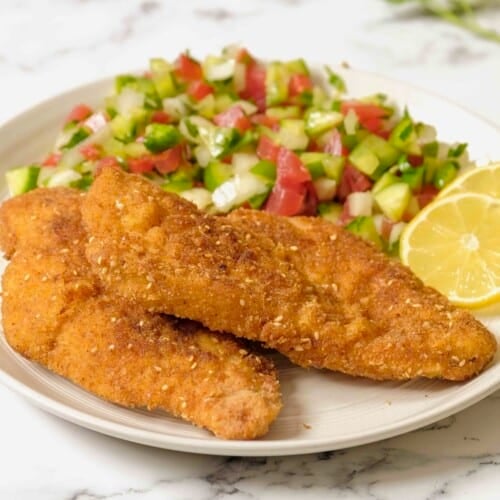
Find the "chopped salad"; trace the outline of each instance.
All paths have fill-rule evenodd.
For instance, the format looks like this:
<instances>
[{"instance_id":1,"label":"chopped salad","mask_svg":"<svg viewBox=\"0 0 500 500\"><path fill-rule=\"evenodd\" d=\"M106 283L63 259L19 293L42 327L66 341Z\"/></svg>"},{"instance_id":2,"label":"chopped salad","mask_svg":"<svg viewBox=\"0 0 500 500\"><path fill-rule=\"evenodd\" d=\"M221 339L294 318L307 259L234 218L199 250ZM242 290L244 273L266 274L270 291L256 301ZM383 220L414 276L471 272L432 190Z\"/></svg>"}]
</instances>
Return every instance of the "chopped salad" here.
<instances>
[{"instance_id":1,"label":"chopped salad","mask_svg":"<svg viewBox=\"0 0 500 500\"><path fill-rule=\"evenodd\" d=\"M400 234L405 225L448 184L468 162L467 144L450 145L437 141L434 127L414 120L406 108L403 112L383 94L355 98L347 96L344 80L326 66L327 88L318 83L303 60L263 63L241 47L228 47L221 54L198 61L185 51L173 63L160 58L151 59L148 71L141 74L124 74L116 77L113 90L98 110L80 103L69 113L50 153L38 163L13 169L6 174L11 195L17 195L38 187L68 186L85 190L92 184L95 174L106 165L113 165L146 177L163 188L195 203L200 209L215 213L224 213L242 206L288 216L299 215L320 216L369 240L388 253L396 253Z\"/></svg>"}]
</instances>

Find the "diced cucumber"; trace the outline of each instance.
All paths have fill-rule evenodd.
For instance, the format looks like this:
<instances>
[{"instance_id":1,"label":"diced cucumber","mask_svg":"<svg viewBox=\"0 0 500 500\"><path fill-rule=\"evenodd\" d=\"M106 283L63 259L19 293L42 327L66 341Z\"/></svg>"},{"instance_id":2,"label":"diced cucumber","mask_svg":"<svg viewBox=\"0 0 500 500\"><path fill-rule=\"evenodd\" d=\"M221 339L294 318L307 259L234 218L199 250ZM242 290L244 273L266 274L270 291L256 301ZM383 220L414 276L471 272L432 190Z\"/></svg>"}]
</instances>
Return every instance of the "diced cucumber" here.
<instances>
[{"instance_id":1,"label":"diced cucumber","mask_svg":"<svg viewBox=\"0 0 500 500\"><path fill-rule=\"evenodd\" d=\"M442 164L442 161L436 158L426 157L424 161L425 172L424 177L424 184L432 184L434 179L435 174L438 169Z\"/></svg>"},{"instance_id":2,"label":"diced cucumber","mask_svg":"<svg viewBox=\"0 0 500 500\"><path fill-rule=\"evenodd\" d=\"M267 181L273 184L276 179L277 173L277 169L276 165L272 162L267 160L262 160L250 168L250 172L256 175L261 177Z\"/></svg>"},{"instance_id":3,"label":"diced cucumber","mask_svg":"<svg viewBox=\"0 0 500 500\"><path fill-rule=\"evenodd\" d=\"M335 195L337 188L337 182L334 180L327 177L319 177L314 180L313 183L318 199L321 202L328 201L332 200Z\"/></svg>"},{"instance_id":4,"label":"diced cucumber","mask_svg":"<svg viewBox=\"0 0 500 500\"><path fill-rule=\"evenodd\" d=\"M179 95L174 97L166 98L163 101L163 109L171 118L175 120L179 120L188 114L190 107L187 95Z\"/></svg>"},{"instance_id":5,"label":"diced cucumber","mask_svg":"<svg viewBox=\"0 0 500 500\"><path fill-rule=\"evenodd\" d=\"M302 150L306 149L309 142L309 139L305 131L305 124L303 120L297 119L286 119L282 120L280 129L278 133L278 142L283 146L291 150Z\"/></svg>"},{"instance_id":6,"label":"diced cucumber","mask_svg":"<svg viewBox=\"0 0 500 500\"><path fill-rule=\"evenodd\" d=\"M149 154L148 150L143 143L137 142L131 142L124 145L118 141L117 141L122 147L121 151L125 156L133 158L138 158Z\"/></svg>"},{"instance_id":7,"label":"diced cucumber","mask_svg":"<svg viewBox=\"0 0 500 500\"><path fill-rule=\"evenodd\" d=\"M302 113L300 106L283 106L281 107L274 107L266 109L266 115L273 118L280 120L290 118L299 118Z\"/></svg>"},{"instance_id":8,"label":"diced cucumber","mask_svg":"<svg viewBox=\"0 0 500 500\"><path fill-rule=\"evenodd\" d=\"M234 76L235 66L236 62L234 58L229 58L214 56L208 56L203 62L202 67L205 78L209 81L222 81L230 79Z\"/></svg>"},{"instance_id":9,"label":"diced cucumber","mask_svg":"<svg viewBox=\"0 0 500 500\"><path fill-rule=\"evenodd\" d=\"M341 204L333 202L328 203L318 203L318 212L321 217L335 224L339 219L341 215L343 210L343 206Z\"/></svg>"},{"instance_id":10,"label":"diced cucumber","mask_svg":"<svg viewBox=\"0 0 500 500\"><path fill-rule=\"evenodd\" d=\"M174 146L178 144L182 137L176 126L167 124L155 123L151 123L145 128L144 144L147 149L153 153L158 153Z\"/></svg>"},{"instance_id":11,"label":"diced cucumber","mask_svg":"<svg viewBox=\"0 0 500 500\"><path fill-rule=\"evenodd\" d=\"M118 113L122 115L128 115L133 111L139 108L143 108L145 103L145 94L134 89L126 87L120 94L116 96L115 103L115 108Z\"/></svg>"},{"instance_id":12,"label":"diced cucumber","mask_svg":"<svg viewBox=\"0 0 500 500\"><path fill-rule=\"evenodd\" d=\"M259 157L253 153L234 153L232 156L232 161L231 161L235 174L249 171L255 165L260 161Z\"/></svg>"},{"instance_id":13,"label":"diced cucumber","mask_svg":"<svg viewBox=\"0 0 500 500\"><path fill-rule=\"evenodd\" d=\"M348 195L346 202L348 205L349 210L349 214L355 217L360 216L371 216L373 211L373 194L369 191L365 192L354 192Z\"/></svg>"},{"instance_id":14,"label":"diced cucumber","mask_svg":"<svg viewBox=\"0 0 500 500\"><path fill-rule=\"evenodd\" d=\"M201 116L208 119L212 119L216 113L215 102L215 98L213 94L206 95L202 100L193 105L193 109Z\"/></svg>"},{"instance_id":15,"label":"diced cucumber","mask_svg":"<svg viewBox=\"0 0 500 500\"><path fill-rule=\"evenodd\" d=\"M422 146L422 153L425 157L429 157L436 158L439 149L439 145L437 141L433 141Z\"/></svg>"},{"instance_id":16,"label":"diced cucumber","mask_svg":"<svg viewBox=\"0 0 500 500\"><path fill-rule=\"evenodd\" d=\"M381 191L390 185L401 181L401 179L390 172L386 172L381 176L373 186L372 189L373 194L375 194Z\"/></svg>"},{"instance_id":17,"label":"diced cucumber","mask_svg":"<svg viewBox=\"0 0 500 500\"><path fill-rule=\"evenodd\" d=\"M279 105L287 100L288 96L288 83L289 73L287 68L283 63L275 62L271 62L268 66L266 70L265 89L266 87L266 105L269 107Z\"/></svg>"},{"instance_id":18,"label":"diced cucumber","mask_svg":"<svg viewBox=\"0 0 500 500\"><path fill-rule=\"evenodd\" d=\"M231 178L233 174L233 167L228 164L216 161L211 161L203 171L203 181L207 189L212 192L222 184Z\"/></svg>"},{"instance_id":19,"label":"diced cucumber","mask_svg":"<svg viewBox=\"0 0 500 500\"><path fill-rule=\"evenodd\" d=\"M7 171L5 175L10 195L15 196L22 194L36 188L40 171L40 167L32 165L32 166L21 167Z\"/></svg>"},{"instance_id":20,"label":"diced cucumber","mask_svg":"<svg viewBox=\"0 0 500 500\"><path fill-rule=\"evenodd\" d=\"M343 173L345 162L345 158L340 156L329 155L323 159L323 166L326 176L331 179L336 181L338 184L340 181Z\"/></svg>"},{"instance_id":21,"label":"diced cucumber","mask_svg":"<svg viewBox=\"0 0 500 500\"><path fill-rule=\"evenodd\" d=\"M307 168L310 173L313 180L314 180L325 175L324 162L325 158L327 158L329 154L317 152L307 152L301 154L300 158L305 167Z\"/></svg>"},{"instance_id":22,"label":"diced cucumber","mask_svg":"<svg viewBox=\"0 0 500 500\"><path fill-rule=\"evenodd\" d=\"M176 193L180 193L187 190L191 189L193 186L193 182L189 180L185 179L186 180L170 181L161 185L162 189L168 192Z\"/></svg>"},{"instance_id":23,"label":"diced cucumber","mask_svg":"<svg viewBox=\"0 0 500 500\"><path fill-rule=\"evenodd\" d=\"M453 162L446 162L437 168L434 174L433 183L436 188L440 190L446 186L456 177L458 170L457 165Z\"/></svg>"},{"instance_id":24,"label":"diced cucumber","mask_svg":"<svg viewBox=\"0 0 500 500\"><path fill-rule=\"evenodd\" d=\"M230 179L222 184L213 192L212 197L213 203L216 209L221 212L226 212L235 207L240 205L255 196L261 194L268 192L268 185L263 179L249 172L245 173L239 174Z\"/></svg>"},{"instance_id":25,"label":"diced cucumber","mask_svg":"<svg viewBox=\"0 0 500 500\"><path fill-rule=\"evenodd\" d=\"M357 115L353 109L349 109L349 110L345 117L343 121L344 129L347 135L354 135L358 129L359 121L359 119Z\"/></svg>"},{"instance_id":26,"label":"diced cucumber","mask_svg":"<svg viewBox=\"0 0 500 500\"><path fill-rule=\"evenodd\" d=\"M309 70L305 62L302 58L292 60L285 63L287 68L290 72L292 74L310 75L309 74Z\"/></svg>"},{"instance_id":27,"label":"diced cucumber","mask_svg":"<svg viewBox=\"0 0 500 500\"><path fill-rule=\"evenodd\" d=\"M347 225L345 226L345 230L346 229L367 241L373 243L377 248L382 249L383 245L380 237L376 229L374 222L373 217L369 216L358 216Z\"/></svg>"},{"instance_id":28,"label":"diced cucumber","mask_svg":"<svg viewBox=\"0 0 500 500\"><path fill-rule=\"evenodd\" d=\"M402 182L398 182L388 186L377 193L374 194L375 200L382 213L395 222L400 221L408 206L412 196L411 190L408 184Z\"/></svg>"},{"instance_id":29,"label":"diced cucumber","mask_svg":"<svg viewBox=\"0 0 500 500\"><path fill-rule=\"evenodd\" d=\"M391 133L389 140L390 144L402 151L415 155L421 155L421 148L418 142L418 138L415 129L415 125L410 117L404 117L396 126Z\"/></svg>"},{"instance_id":30,"label":"diced cucumber","mask_svg":"<svg viewBox=\"0 0 500 500\"><path fill-rule=\"evenodd\" d=\"M248 199L248 202L253 209L260 209L267 199L269 195L270 190L267 190L269 191L259 194L255 195Z\"/></svg>"},{"instance_id":31,"label":"diced cucumber","mask_svg":"<svg viewBox=\"0 0 500 500\"><path fill-rule=\"evenodd\" d=\"M76 130L73 134L69 140L61 149L70 149L80 143L88 137L90 136L90 131L82 127Z\"/></svg>"},{"instance_id":32,"label":"diced cucumber","mask_svg":"<svg viewBox=\"0 0 500 500\"><path fill-rule=\"evenodd\" d=\"M116 115L110 123L111 130L115 138L120 141L126 143L133 141L135 139L136 129L136 121L130 116Z\"/></svg>"},{"instance_id":33,"label":"diced cucumber","mask_svg":"<svg viewBox=\"0 0 500 500\"><path fill-rule=\"evenodd\" d=\"M237 129L231 128L217 127L203 128L199 127L198 131L202 141L208 149L213 158L219 158L224 156L231 151L232 148L237 144L241 137Z\"/></svg>"},{"instance_id":34,"label":"diced cucumber","mask_svg":"<svg viewBox=\"0 0 500 500\"><path fill-rule=\"evenodd\" d=\"M125 75L118 75L115 79L115 91L118 95L123 89L123 88L127 86L136 82L137 78L136 76L128 74L123 74Z\"/></svg>"},{"instance_id":35,"label":"diced cucumber","mask_svg":"<svg viewBox=\"0 0 500 500\"><path fill-rule=\"evenodd\" d=\"M425 173L425 167L421 166L419 167L415 167L408 169L403 172L401 176L401 180L409 185L412 191L415 192L419 191L422 187L424 179Z\"/></svg>"},{"instance_id":36,"label":"diced cucumber","mask_svg":"<svg viewBox=\"0 0 500 500\"><path fill-rule=\"evenodd\" d=\"M175 81L173 77L171 65L163 59L159 58L154 58L150 60L150 68L152 76L152 80L158 94L161 99L174 96L177 92Z\"/></svg>"},{"instance_id":37,"label":"diced cucumber","mask_svg":"<svg viewBox=\"0 0 500 500\"><path fill-rule=\"evenodd\" d=\"M372 178L376 180L391 166L396 162L399 155L398 151L383 139L377 136L370 134L361 141L351 153L349 157L350 162L359 170Z\"/></svg>"},{"instance_id":38,"label":"diced cucumber","mask_svg":"<svg viewBox=\"0 0 500 500\"><path fill-rule=\"evenodd\" d=\"M336 111L314 110L307 111L305 117L305 130L311 137L315 137L339 125L343 122L344 118L342 114Z\"/></svg>"}]
</instances>

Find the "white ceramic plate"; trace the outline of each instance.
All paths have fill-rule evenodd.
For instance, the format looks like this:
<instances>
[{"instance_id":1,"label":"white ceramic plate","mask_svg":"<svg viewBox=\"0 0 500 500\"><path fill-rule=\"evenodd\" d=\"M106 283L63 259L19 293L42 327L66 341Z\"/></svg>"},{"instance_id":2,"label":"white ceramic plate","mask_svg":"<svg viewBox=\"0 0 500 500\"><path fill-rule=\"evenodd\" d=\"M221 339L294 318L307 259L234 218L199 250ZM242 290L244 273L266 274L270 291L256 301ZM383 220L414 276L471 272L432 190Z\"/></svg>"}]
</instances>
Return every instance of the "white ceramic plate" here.
<instances>
[{"instance_id":1,"label":"white ceramic plate","mask_svg":"<svg viewBox=\"0 0 500 500\"><path fill-rule=\"evenodd\" d=\"M0 380L15 391L23 395L39 407L74 423L115 437L168 449L223 455L255 456L288 455L337 449L371 442L412 430L452 414L480 400L500 387L500 363L498 357L484 373L472 381L462 384L423 380L381 383L313 370L308 371L292 366L281 357L277 357L284 400L284 409L267 436L257 441L225 441L214 438L209 433L160 412L132 411L103 401L13 352L0 334ZM393 96L400 105L408 105L414 116L437 126L440 138L447 141L469 141L471 157L481 163L500 158L500 130L473 114L445 100L409 86L374 75L350 70L340 70L345 78L352 96L381 92ZM111 80L104 80L78 88L45 102L12 120L0 129L0 196L7 196L3 173L9 168L41 158L50 147L65 115L74 104L82 102L97 106L112 86ZM500 310L481 311L480 318L500 337Z\"/></svg>"}]
</instances>

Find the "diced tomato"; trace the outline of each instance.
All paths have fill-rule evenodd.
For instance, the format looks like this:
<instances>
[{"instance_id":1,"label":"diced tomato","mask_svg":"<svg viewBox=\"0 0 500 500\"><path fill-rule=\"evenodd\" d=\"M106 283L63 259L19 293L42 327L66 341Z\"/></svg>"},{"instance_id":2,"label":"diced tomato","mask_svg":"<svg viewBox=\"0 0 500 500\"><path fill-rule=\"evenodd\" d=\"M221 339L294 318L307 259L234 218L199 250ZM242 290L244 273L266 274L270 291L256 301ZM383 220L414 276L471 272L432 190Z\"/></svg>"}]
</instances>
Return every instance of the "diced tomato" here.
<instances>
[{"instance_id":1,"label":"diced tomato","mask_svg":"<svg viewBox=\"0 0 500 500\"><path fill-rule=\"evenodd\" d=\"M289 81L289 96L292 97L300 95L306 91L310 91L313 87L310 77L308 75L300 74L292 75Z\"/></svg>"},{"instance_id":2,"label":"diced tomato","mask_svg":"<svg viewBox=\"0 0 500 500\"><path fill-rule=\"evenodd\" d=\"M269 116L265 114L260 113L251 116L250 119L253 124L261 125L276 131L279 130L279 119Z\"/></svg>"},{"instance_id":3,"label":"diced tomato","mask_svg":"<svg viewBox=\"0 0 500 500\"><path fill-rule=\"evenodd\" d=\"M146 156L139 158L132 158L128 159L128 164L129 168L132 173L140 174L152 171L155 167L154 158L151 154L150 156Z\"/></svg>"},{"instance_id":4,"label":"diced tomato","mask_svg":"<svg viewBox=\"0 0 500 500\"><path fill-rule=\"evenodd\" d=\"M75 106L66 118L65 123L76 122L81 122L92 114L92 109L88 106L84 104L80 104Z\"/></svg>"},{"instance_id":5,"label":"diced tomato","mask_svg":"<svg viewBox=\"0 0 500 500\"><path fill-rule=\"evenodd\" d=\"M318 196L314 185L311 180L310 182L306 183L306 192L305 197L302 208L300 212L301 215L306 215L313 216L317 214Z\"/></svg>"},{"instance_id":6,"label":"diced tomato","mask_svg":"<svg viewBox=\"0 0 500 500\"><path fill-rule=\"evenodd\" d=\"M242 63L246 65L254 64L256 62L255 61L254 57L250 54L248 50L244 48L241 48L236 55L236 58L235 58L237 62Z\"/></svg>"},{"instance_id":7,"label":"diced tomato","mask_svg":"<svg viewBox=\"0 0 500 500\"><path fill-rule=\"evenodd\" d=\"M256 63L252 63L248 65L245 77L245 87L240 95L243 99L252 100L254 101L260 111L264 111L266 107L266 92L265 88L266 68Z\"/></svg>"},{"instance_id":8,"label":"diced tomato","mask_svg":"<svg viewBox=\"0 0 500 500\"><path fill-rule=\"evenodd\" d=\"M96 145L92 144L86 144L88 145L81 146L79 149L80 153L84 156L86 160L89 160L94 161L100 158L101 154L100 150L99 149Z\"/></svg>"},{"instance_id":9,"label":"diced tomato","mask_svg":"<svg viewBox=\"0 0 500 500\"><path fill-rule=\"evenodd\" d=\"M221 160L222 163L225 163L230 165L232 164L233 156L231 155L227 155L229 156L224 156Z\"/></svg>"},{"instance_id":10,"label":"diced tomato","mask_svg":"<svg viewBox=\"0 0 500 500\"><path fill-rule=\"evenodd\" d=\"M341 111L345 116L351 109L355 112L361 125L372 133L378 133L381 129L383 125L382 119L387 116L386 110L379 106L373 104L360 102L361 101L344 101L341 105Z\"/></svg>"},{"instance_id":11,"label":"diced tomato","mask_svg":"<svg viewBox=\"0 0 500 500\"><path fill-rule=\"evenodd\" d=\"M336 128L329 135L329 137L324 147L324 151L333 155L339 156L344 155L345 157L348 153L348 150L343 146L340 134Z\"/></svg>"},{"instance_id":12,"label":"diced tomato","mask_svg":"<svg viewBox=\"0 0 500 500\"><path fill-rule=\"evenodd\" d=\"M311 174L304 166L301 160L294 152L283 147L280 147L277 157L277 177L279 182L284 186L293 187L311 181Z\"/></svg>"},{"instance_id":13,"label":"diced tomato","mask_svg":"<svg viewBox=\"0 0 500 500\"><path fill-rule=\"evenodd\" d=\"M312 139L309 142L307 149L308 152L321 152L322 150L322 149L317 142Z\"/></svg>"},{"instance_id":14,"label":"diced tomato","mask_svg":"<svg viewBox=\"0 0 500 500\"><path fill-rule=\"evenodd\" d=\"M158 111L154 111L152 114L151 118L151 122L156 123L168 124L171 120L170 116L165 112L160 110Z\"/></svg>"},{"instance_id":15,"label":"diced tomato","mask_svg":"<svg viewBox=\"0 0 500 500\"><path fill-rule=\"evenodd\" d=\"M165 174L174 171L179 167L182 162L183 157L182 154L182 145L178 145L154 156L154 166L159 173Z\"/></svg>"},{"instance_id":16,"label":"diced tomato","mask_svg":"<svg viewBox=\"0 0 500 500\"><path fill-rule=\"evenodd\" d=\"M109 156L103 158L98 162L94 172L94 176L98 176L104 168L118 168L121 166L115 156Z\"/></svg>"},{"instance_id":17,"label":"diced tomato","mask_svg":"<svg viewBox=\"0 0 500 500\"><path fill-rule=\"evenodd\" d=\"M190 83L187 89L187 93L192 99L196 101L200 101L207 96L214 93L213 87L207 83L201 80L197 80Z\"/></svg>"},{"instance_id":18,"label":"diced tomato","mask_svg":"<svg viewBox=\"0 0 500 500\"><path fill-rule=\"evenodd\" d=\"M420 192L416 194L417 200L420 208L422 209L432 201L440 191L432 185L424 185Z\"/></svg>"},{"instance_id":19,"label":"diced tomato","mask_svg":"<svg viewBox=\"0 0 500 500\"><path fill-rule=\"evenodd\" d=\"M152 79L152 72L148 70L149 71L144 71L143 73L143 77L147 79Z\"/></svg>"},{"instance_id":20,"label":"diced tomato","mask_svg":"<svg viewBox=\"0 0 500 500\"><path fill-rule=\"evenodd\" d=\"M48 167L56 166L59 162L63 154L59 152L55 152L50 154L49 155L42 163L43 166L50 166Z\"/></svg>"},{"instance_id":21,"label":"diced tomato","mask_svg":"<svg viewBox=\"0 0 500 500\"><path fill-rule=\"evenodd\" d=\"M354 192L362 192L370 190L373 184L373 182L366 176L354 167L348 164L347 164L344 169L341 181L337 192L337 196L340 201L345 201L348 195Z\"/></svg>"},{"instance_id":22,"label":"diced tomato","mask_svg":"<svg viewBox=\"0 0 500 500\"><path fill-rule=\"evenodd\" d=\"M259 139L256 152L258 157L263 160L268 160L273 162L277 162L278 155L280 148L280 146L274 143L268 136L262 135Z\"/></svg>"},{"instance_id":23,"label":"diced tomato","mask_svg":"<svg viewBox=\"0 0 500 500\"><path fill-rule=\"evenodd\" d=\"M287 187L277 183L274 187L264 207L264 210L271 213L288 216L300 214L303 207L306 194L306 188L304 185L300 185L293 188Z\"/></svg>"},{"instance_id":24,"label":"diced tomato","mask_svg":"<svg viewBox=\"0 0 500 500\"><path fill-rule=\"evenodd\" d=\"M243 110L240 106L236 105L217 115L213 119L216 125L223 127L236 128L242 133L246 131L251 128L251 124L250 120Z\"/></svg>"},{"instance_id":25,"label":"diced tomato","mask_svg":"<svg viewBox=\"0 0 500 500\"><path fill-rule=\"evenodd\" d=\"M419 155L408 155L407 160L408 158L408 162L414 167L417 167L422 165L423 163L423 157Z\"/></svg>"},{"instance_id":26,"label":"diced tomato","mask_svg":"<svg viewBox=\"0 0 500 500\"><path fill-rule=\"evenodd\" d=\"M203 76L202 71L201 65L196 61L186 54L182 52L177 59L174 64L174 71L176 76L180 79L186 81L192 81L201 80Z\"/></svg>"}]
</instances>

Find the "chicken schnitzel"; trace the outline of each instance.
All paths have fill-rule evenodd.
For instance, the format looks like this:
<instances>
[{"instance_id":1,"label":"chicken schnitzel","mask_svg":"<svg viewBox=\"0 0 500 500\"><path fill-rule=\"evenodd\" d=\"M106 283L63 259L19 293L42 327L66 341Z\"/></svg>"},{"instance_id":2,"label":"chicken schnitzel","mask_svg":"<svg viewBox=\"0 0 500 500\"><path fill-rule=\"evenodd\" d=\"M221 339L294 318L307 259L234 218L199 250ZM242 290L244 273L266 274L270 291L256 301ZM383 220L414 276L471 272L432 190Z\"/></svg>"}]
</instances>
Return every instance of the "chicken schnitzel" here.
<instances>
[{"instance_id":1,"label":"chicken schnitzel","mask_svg":"<svg viewBox=\"0 0 500 500\"><path fill-rule=\"evenodd\" d=\"M213 432L216 436L231 439L251 439L265 434L281 408L281 399L276 371L269 360L252 352L244 343L226 334L214 333L195 322L149 313L141 306L111 295L104 295L85 258L84 246L87 236L82 226L80 208L84 196L67 188L39 189L5 202L0 208L0 244L10 261L3 277L3 322L6 339L15 350L103 398L127 407L142 407L165 410Z\"/></svg>"},{"instance_id":2,"label":"chicken schnitzel","mask_svg":"<svg viewBox=\"0 0 500 500\"><path fill-rule=\"evenodd\" d=\"M258 212L238 212L227 217L217 217L198 211L194 205L142 178L114 169L105 169L95 181L82 205L83 220L90 237L86 255L106 289L150 311L167 313L199 321L209 328L264 342L301 366L325 368L375 379L407 379L419 376L463 381L480 372L491 360L496 350L496 341L492 334L469 314L454 307L441 295L424 285L408 269L391 260L357 237L327 222L316 219L290 219Z\"/></svg>"}]
</instances>

